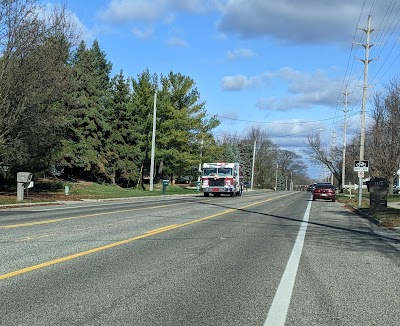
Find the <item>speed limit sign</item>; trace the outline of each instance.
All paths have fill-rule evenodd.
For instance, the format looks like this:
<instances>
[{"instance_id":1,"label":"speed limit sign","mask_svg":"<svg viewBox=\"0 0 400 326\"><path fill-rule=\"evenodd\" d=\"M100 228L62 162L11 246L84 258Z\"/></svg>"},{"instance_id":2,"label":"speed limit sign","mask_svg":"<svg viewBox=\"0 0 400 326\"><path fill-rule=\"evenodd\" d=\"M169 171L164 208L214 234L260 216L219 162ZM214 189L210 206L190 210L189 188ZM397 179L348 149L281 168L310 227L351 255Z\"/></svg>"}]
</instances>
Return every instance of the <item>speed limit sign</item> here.
<instances>
[{"instance_id":1,"label":"speed limit sign","mask_svg":"<svg viewBox=\"0 0 400 326\"><path fill-rule=\"evenodd\" d=\"M358 174L359 179L360 178L364 178L364 171L359 171Z\"/></svg>"}]
</instances>

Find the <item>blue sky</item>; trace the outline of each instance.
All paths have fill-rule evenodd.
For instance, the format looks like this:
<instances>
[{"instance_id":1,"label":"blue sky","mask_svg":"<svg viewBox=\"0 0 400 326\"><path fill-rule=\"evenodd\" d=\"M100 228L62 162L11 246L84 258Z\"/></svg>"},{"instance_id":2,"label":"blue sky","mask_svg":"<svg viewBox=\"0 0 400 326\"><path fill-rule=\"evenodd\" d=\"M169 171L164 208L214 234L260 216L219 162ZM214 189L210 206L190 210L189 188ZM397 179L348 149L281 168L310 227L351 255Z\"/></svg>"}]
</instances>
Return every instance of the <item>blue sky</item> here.
<instances>
[{"instance_id":1,"label":"blue sky","mask_svg":"<svg viewBox=\"0 0 400 326\"><path fill-rule=\"evenodd\" d=\"M365 43L365 33L356 27L366 28L368 14L372 16L371 27L375 29L371 36L371 44L376 44L371 49L369 70L370 80L369 97L386 82L398 74L400 1L388 0L203 0L63 0L89 47L95 38L113 65L113 75L122 70L126 76L135 77L148 67L150 73L166 74L171 71L193 77L209 115L218 115L222 123L214 133L217 138L227 132L245 136L252 126L259 127L267 132L272 141L281 147L304 155L306 134L320 132L327 149L335 140L338 146L343 145L344 92L347 84L350 93L347 132L347 141L353 137L359 137L362 90L364 65L358 58L364 58L364 48L354 42ZM318 178L324 170L311 164L308 171L311 178Z\"/></svg>"}]
</instances>

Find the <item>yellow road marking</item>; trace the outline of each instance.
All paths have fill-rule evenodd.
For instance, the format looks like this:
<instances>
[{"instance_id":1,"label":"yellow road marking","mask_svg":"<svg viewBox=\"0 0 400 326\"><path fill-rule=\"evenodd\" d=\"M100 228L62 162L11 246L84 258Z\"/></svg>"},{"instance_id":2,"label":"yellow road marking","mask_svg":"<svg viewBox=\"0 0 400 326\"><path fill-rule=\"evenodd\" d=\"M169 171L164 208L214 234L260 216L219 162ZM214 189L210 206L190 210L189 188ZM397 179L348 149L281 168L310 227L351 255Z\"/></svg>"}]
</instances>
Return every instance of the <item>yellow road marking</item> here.
<instances>
[{"instance_id":1,"label":"yellow road marking","mask_svg":"<svg viewBox=\"0 0 400 326\"><path fill-rule=\"evenodd\" d=\"M180 205L183 203L174 203L176 204L162 205L143 208L137 208L117 211L111 212L106 212L90 214L77 216L73 217L69 217L56 219L41 221L16 224L0 226L0 228L6 229L24 227L38 225L50 224L52 223L61 222L69 220L92 217L110 214L126 213L138 210L149 209L156 209L169 206L176 205Z\"/></svg>"},{"instance_id":2,"label":"yellow road marking","mask_svg":"<svg viewBox=\"0 0 400 326\"><path fill-rule=\"evenodd\" d=\"M237 208L228 209L223 211L219 213L213 214L205 217L180 224L175 224L160 228L151 230L141 235L137 236L127 239L91 249L56 259L39 264L31 266L8 273L0 275L0 280L6 279L33 271L50 266L63 262L71 260L108 249L116 247L125 244L138 240L146 238L151 236L197 223L223 215L246 208L267 202L276 199L288 196L290 194L285 194L287 195L279 196L274 198L270 198L265 200L256 202Z\"/></svg>"},{"instance_id":3,"label":"yellow road marking","mask_svg":"<svg viewBox=\"0 0 400 326\"><path fill-rule=\"evenodd\" d=\"M174 224L167 226L152 230L145 232L145 234L150 234L150 233L154 234L165 231L176 228L176 226L179 224Z\"/></svg>"}]
</instances>

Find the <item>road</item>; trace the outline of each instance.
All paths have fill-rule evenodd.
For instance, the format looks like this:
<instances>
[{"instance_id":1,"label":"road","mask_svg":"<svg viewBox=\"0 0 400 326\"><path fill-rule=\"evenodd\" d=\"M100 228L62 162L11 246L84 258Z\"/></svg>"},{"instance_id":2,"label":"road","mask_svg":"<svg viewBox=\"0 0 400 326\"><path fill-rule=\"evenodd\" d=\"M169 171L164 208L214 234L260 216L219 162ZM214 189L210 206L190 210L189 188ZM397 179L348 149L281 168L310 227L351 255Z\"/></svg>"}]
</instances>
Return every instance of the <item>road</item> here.
<instances>
[{"instance_id":1,"label":"road","mask_svg":"<svg viewBox=\"0 0 400 326\"><path fill-rule=\"evenodd\" d=\"M57 206L42 206L0 210L0 325L219 325L398 325L400 318L400 253L393 240L383 238L372 233L366 221L346 211L338 202L311 201L309 192L294 192L248 191L241 197L157 197L125 201L85 203Z\"/></svg>"}]
</instances>

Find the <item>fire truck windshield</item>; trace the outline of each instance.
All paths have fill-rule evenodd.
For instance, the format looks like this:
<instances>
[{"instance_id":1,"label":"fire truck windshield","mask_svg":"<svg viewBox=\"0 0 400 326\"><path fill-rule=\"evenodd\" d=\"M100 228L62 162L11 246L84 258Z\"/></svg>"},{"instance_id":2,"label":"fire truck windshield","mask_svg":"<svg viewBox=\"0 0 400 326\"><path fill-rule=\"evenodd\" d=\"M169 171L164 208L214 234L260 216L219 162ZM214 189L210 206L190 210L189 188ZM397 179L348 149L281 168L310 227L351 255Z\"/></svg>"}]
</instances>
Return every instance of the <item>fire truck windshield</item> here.
<instances>
[{"instance_id":1,"label":"fire truck windshield","mask_svg":"<svg viewBox=\"0 0 400 326\"><path fill-rule=\"evenodd\" d=\"M206 176L217 175L217 168L204 168L203 171L203 176Z\"/></svg>"},{"instance_id":2,"label":"fire truck windshield","mask_svg":"<svg viewBox=\"0 0 400 326\"><path fill-rule=\"evenodd\" d=\"M223 177L228 176L232 176L232 168L204 168L203 171L203 176L218 176Z\"/></svg>"},{"instance_id":3,"label":"fire truck windshield","mask_svg":"<svg viewBox=\"0 0 400 326\"><path fill-rule=\"evenodd\" d=\"M218 175L221 176L232 176L232 168L219 168L218 171Z\"/></svg>"}]
</instances>

